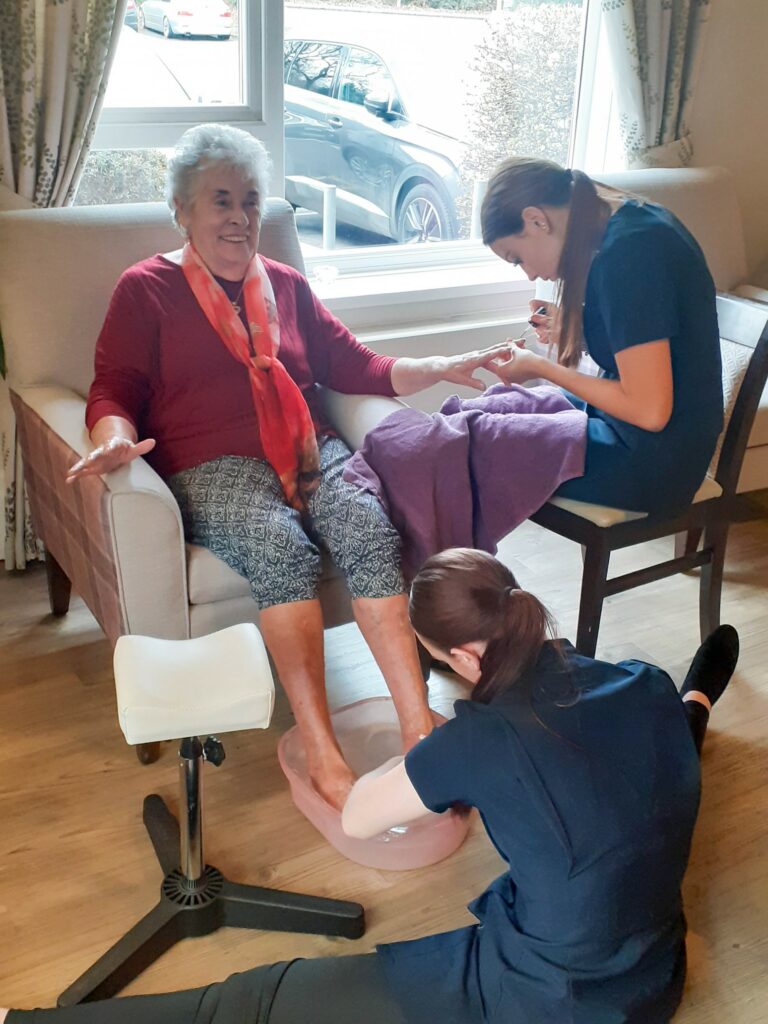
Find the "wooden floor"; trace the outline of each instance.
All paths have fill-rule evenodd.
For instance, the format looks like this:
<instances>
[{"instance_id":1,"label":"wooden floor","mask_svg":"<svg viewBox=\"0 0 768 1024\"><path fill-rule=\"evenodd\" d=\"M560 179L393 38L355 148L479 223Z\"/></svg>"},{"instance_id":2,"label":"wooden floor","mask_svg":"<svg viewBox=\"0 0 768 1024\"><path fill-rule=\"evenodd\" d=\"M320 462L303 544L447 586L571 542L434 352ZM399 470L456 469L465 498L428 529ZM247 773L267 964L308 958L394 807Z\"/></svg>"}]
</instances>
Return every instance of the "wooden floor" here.
<instances>
[{"instance_id":1,"label":"wooden floor","mask_svg":"<svg viewBox=\"0 0 768 1024\"><path fill-rule=\"evenodd\" d=\"M67 618L55 621L48 613L44 572L39 565L24 574L0 575L0 1005L46 1005L156 901L159 873L139 815L144 794L155 790L175 804L176 761L169 745L158 763L142 768L122 737L116 720L109 648L87 610L76 599ZM455 927L471 920L464 904L501 871L499 859L479 829L449 861L422 871L390 873L362 868L338 857L294 808L275 756L276 742L291 720L283 699L267 732L235 734L228 738L226 764L206 770L206 856L233 879L360 901L367 909L368 931L359 942L229 930L177 946L129 987L131 994L196 986L259 963L288 957L368 951L378 942ZM704 757L704 797L685 891L689 928L689 988L675 1024L765 1024L768 1014L768 519L732 529L722 616L740 630L743 651L738 673L715 713ZM634 656L659 663L679 681L697 644L697 577L668 580L607 601L597 656L615 659ZM581 555L577 547L526 524L505 543L504 556L526 586L538 593L559 617L562 635L573 636ZM384 689L351 626L328 634L329 693L335 705ZM445 678L434 685L434 703L442 710L459 691L455 682ZM615 557L614 573L640 564L640 554L624 552Z\"/></svg>"}]
</instances>

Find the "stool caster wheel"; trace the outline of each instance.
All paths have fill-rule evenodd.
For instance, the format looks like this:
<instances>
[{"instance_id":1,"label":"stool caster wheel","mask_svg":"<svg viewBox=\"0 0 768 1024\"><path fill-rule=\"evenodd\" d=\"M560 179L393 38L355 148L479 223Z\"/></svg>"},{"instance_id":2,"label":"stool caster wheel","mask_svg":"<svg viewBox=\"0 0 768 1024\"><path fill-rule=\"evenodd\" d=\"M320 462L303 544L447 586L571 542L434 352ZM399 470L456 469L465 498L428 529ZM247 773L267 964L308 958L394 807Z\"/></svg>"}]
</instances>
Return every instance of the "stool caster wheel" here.
<instances>
[{"instance_id":1,"label":"stool caster wheel","mask_svg":"<svg viewBox=\"0 0 768 1024\"><path fill-rule=\"evenodd\" d=\"M139 744L135 747L138 761L144 765L148 765L157 761L161 754L161 742L152 742L150 743Z\"/></svg>"}]
</instances>

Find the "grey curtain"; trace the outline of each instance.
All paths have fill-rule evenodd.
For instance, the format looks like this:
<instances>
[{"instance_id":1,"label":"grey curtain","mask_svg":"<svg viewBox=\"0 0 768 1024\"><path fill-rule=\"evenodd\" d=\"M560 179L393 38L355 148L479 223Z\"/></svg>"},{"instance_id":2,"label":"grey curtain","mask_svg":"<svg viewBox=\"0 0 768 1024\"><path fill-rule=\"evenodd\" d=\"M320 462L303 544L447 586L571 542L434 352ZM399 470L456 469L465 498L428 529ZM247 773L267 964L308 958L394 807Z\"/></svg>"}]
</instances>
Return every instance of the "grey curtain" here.
<instances>
[{"instance_id":1,"label":"grey curtain","mask_svg":"<svg viewBox=\"0 0 768 1024\"><path fill-rule=\"evenodd\" d=\"M665 166L686 166L691 160L693 147L687 122L701 64L710 9L715 0L600 0L612 59L622 139L630 167Z\"/></svg>"},{"instance_id":2,"label":"grey curtain","mask_svg":"<svg viewBox=\"0 0 768 1024\"><path fill-rule=\"evenodd\" d=\"M127 0L0 0L0 189L14 195L16 202L0 202L0 207L25 204L44 207L68 205L74 197L103 102L107 79L121 30ZM40 557L39 545L32 530L24 490L23 473L15 425L5 384L0 382L0 449L4 482L4 524L0 556L4 557L6 569L23 569L28 559Z\"/></svg>"}]
</instances>

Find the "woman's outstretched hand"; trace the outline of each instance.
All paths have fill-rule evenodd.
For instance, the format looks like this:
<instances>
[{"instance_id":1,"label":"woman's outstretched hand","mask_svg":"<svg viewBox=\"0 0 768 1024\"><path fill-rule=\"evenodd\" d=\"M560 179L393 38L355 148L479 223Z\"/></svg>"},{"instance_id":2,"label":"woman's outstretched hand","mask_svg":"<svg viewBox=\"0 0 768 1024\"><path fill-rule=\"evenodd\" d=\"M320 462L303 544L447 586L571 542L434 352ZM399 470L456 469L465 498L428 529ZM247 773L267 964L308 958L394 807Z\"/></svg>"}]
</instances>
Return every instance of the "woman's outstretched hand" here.
<instances>
[{"instance_id":1,"label":"woman's outstretched hand","mask_svg":"<svg viewBox=\"0 0 768 1024\"><path fill-rule=\"evenodd\" d=\"M128 438L116 436L108 439L71 467L66 478L66 483L71 483L84 476L99 475L111 472L137 458L145 455L155 447L155 439L148 439L138 442L133 442Z\"/></svg>"},{"instance_id":2,"label":"woman's outstretched hand","mask_svg":"<svg viewBox=\"0 0 768 1024\"><path fill-rule=\"evenodd\" d=\"M485 349L445 358L445 366L442 376L443 380L460 385L467 386L480 391L485 390L486 384L475 376L476 370L485 369L496 374L496 363L508 359L511 354L513 342L508 341Z\"/></svg>"},{"instance_id":3,"label":"woman's outstretched hand","mask_svg":"<svg viewBox=\"0 0 768 1024\"><path fill-rule=\"evenodd\" d=\"M511 342L505 342L485 349L453 356L430 356L418 358L402 357L396 360L391 372L391 383L396 394L404 396L411 395L443 381L465 386L481 391L485 390L485 383L476 377L475 373L482 368L494 373L494 360L508 358L510 352Z\"/></svg>"}]
</instances>

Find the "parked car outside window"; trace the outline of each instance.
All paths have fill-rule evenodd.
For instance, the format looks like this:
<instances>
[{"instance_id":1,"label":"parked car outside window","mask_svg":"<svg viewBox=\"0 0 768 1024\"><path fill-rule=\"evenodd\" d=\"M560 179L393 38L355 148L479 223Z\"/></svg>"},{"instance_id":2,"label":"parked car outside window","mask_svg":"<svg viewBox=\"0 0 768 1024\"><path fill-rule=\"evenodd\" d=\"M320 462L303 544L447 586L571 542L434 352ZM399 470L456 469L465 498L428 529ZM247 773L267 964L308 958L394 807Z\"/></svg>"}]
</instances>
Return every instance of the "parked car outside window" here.
<instances>
[{"instance_id":1,"label":"parked car outside window","mask_svg":"<svg viewBox=\"0 0 768 1024\"><path fill-rule=\"evenodd\" d=\"M286 196L295 205L318 211L322 210L322 194L311 182L336 185L337 220L405 243L448 240L457 237L456 199L459 189L459 171L462 143L409 117L409 97L401 95L393 73L380 55L365 47L333 41L287 39L284 47Z\"/></svg>"},{"instance_id":2,"label":"parked car outside window","mask_svg":"<svg viewBox=\"0 0 768 1024\"><path fill-rule=\"evenodd\" d=\"M228 39L231 35L233 23L233 12L224 0L143 0L137 11L137 27L139 31L150 29L160 32L167 38L178 36L215 36L222 39Z\"/></svg>"}]
</instances>

